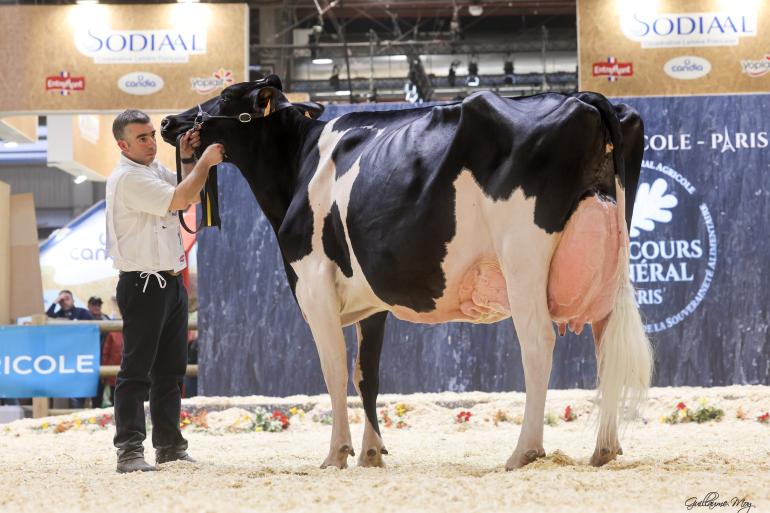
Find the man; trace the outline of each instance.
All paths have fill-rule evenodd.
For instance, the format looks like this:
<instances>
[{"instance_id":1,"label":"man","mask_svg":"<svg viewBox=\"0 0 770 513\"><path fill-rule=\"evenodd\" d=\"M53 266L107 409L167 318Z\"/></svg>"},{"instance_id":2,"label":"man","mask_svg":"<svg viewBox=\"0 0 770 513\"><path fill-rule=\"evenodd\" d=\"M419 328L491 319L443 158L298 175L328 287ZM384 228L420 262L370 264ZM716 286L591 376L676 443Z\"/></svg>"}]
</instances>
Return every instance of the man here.
<instances>
[{"instance_id":1,"label":"man","mask_svg":"<svg viewBox=\"0 0 770 513\"><path fill-rule=\"evenodd\" d=\"M68 290L61 290L57 299L49 308L46 313L49 318L65 318L71 320L93 320L93 318L89 312L85 309L75 306L72 292ZM55 310L57 305L60 307L59 310Z\"/></svg>"},{"instance_id":2,"label":"man","mask_svg":"<svg viewBox=\"0 0 770 513\"><path fill-rule=\"evenodd\" d=\"M103 302L101 298L96 296L93 296L89 298L87 305L89 312L94 320L111 320L109 315L103 313L102 308Z\"/></svg>"},{"instance_id":3,"label":"man","mask_svg":"<svg viewBox=\"0 0 770 513\"><path fill-rule=\"evenodd\" d=\"M114 440L118 456L117 469L119 473L157 470L145 461L143 451L146 428L143 403L149 391L150 414L153 426L152 442L156 452L156 464L178 460L193 461L186 451L188 444L180 432L181 385L187 365L188 297L180 274L186 263L176 211L184 209L196 200L205 183L209 169L222 161L224 149L219 143L209 146L196 163L193 159L193 149L200 145L200 134L191 130L179 141L183 166L183 180L177 184L175 175L155 160L157 151L155 129L149 117L141 111L126 110L114 119L113 134L121 151L120 161L108 179L106 191L108 252L120 273L116 294L117 301L123 320L124 347L115 392L115 414L116 432Z\"/></svg>"}]
</instances>

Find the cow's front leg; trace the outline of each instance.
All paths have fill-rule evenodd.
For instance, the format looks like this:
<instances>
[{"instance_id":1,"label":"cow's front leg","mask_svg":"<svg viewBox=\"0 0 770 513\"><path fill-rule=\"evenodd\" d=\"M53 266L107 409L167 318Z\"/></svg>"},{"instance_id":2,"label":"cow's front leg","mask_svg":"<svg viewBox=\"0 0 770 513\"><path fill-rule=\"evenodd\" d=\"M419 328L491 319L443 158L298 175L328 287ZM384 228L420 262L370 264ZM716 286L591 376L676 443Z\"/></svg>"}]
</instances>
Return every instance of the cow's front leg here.
<instances>
[{"instance_id":1,"label":"cow's front leg","mask_svg":"<svg viewBox=\"0 0 770 513\"><path fill-rule=\"evenodd\" d=\"M355 455L352 443L347 412L347 393L348 373L346 357L346 348L339 315L338 301L333 285L313 281L312 286L297 286L297 298L313 336L319 356L323 375L331 400L333 422L329 453L320 468L332 466L342 469L347 467L347 457Z\"/></svg>"},{"instance_id":2,"label":"cow's front leg","mask_svg":"<svg viewBox=\"0 0 770 513\"><path fill-rule=\"evenodd\" d=\"M552 364L552 358L555 341L555 335L547 308L538 308L533 305L524 305L520 302L518 307L511 301L513 320L520 343L525 378L526 396L524 420L516 448L506 464L506 470L518 469L546 455L543 446L543 426L545 403Z\"/></svg>"},{"instance_id":3,"label":"cow's front leg","mask_svg":"<svg viewBox=\"0 0 770 513\"><path fill-rule=\"evenodd\" d=\"M384 446L379 429L376 407L376 403L379 387L379 364L384 334L384 329L387 317L387 312L379 312L357 323L356 328L358 339L358 352L354 375L354 384L362 400L366 416L365 427L361 451L359 456L358 465L365 467L385 467L383 456L388 453Z\"/></svg>"}]
</instances>

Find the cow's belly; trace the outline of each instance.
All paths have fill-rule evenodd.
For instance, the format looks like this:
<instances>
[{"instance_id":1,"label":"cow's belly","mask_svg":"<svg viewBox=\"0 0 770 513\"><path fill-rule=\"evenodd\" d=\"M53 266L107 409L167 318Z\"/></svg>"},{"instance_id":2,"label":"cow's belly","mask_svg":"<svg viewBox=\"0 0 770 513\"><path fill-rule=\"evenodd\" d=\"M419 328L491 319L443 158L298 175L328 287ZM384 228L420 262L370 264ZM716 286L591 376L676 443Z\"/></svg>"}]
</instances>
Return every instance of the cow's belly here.
<instances>
[{"instance_id":1,"label":"cow's belly","mask_svg":"<svg viewBox=\"0 0 770 513\"><path fill-rule=\"evenodd\" d=\"M553 320L559 324L562 330L566 324L574 331L580 332L584 324L603 320L611 310L614 299L619 257L618 252L621 239L617 218L617 206L612 201L605 201L596 196L591 196L582 201L568 222L551 260L548 283L548 307Z\"/></svg>"},{"instance_id":2,"label":"cow's belly","mask_svg":"<svg viewBox=\"0 0 770 513\"><path fill-rule=\"evenodd\" d=\"M553 248L554 236L547 234L534 224L534 199L525 197L520 190L515 191L508 200L494 200L487 198L468 170L464 170L454 182L455 194L455 212L456 234L447 245L447 253L441 265L445 280L444 292L436 301L434 310L426 312L419 312L400 304L389 307L394 316L405 321L430 324L450 322L493 323L510 317L509 290L505 275L522 268L522 263L508 262L508 273L504 272L501 260L506 253L506 247L523 248L530 252L524 258L529 266L536 266L542 261L542 269L529 268L528 273L543 276L542 286L547 275L547 263ZM516 276L513 288L520 287L519 280Z\"/></svg>"}]
</instances>

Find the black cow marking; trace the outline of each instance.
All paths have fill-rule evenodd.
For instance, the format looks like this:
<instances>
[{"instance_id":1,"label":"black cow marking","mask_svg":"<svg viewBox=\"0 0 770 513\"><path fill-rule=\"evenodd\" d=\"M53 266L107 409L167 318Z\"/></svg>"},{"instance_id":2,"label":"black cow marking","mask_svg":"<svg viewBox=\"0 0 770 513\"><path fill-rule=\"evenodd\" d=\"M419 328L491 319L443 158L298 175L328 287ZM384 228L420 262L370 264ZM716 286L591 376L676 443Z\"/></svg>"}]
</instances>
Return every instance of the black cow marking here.
<instances>
[{"instance_id":1,"label":"black cow marking","mask_svg":"<svg viewBox=\"0 0 770 513\"><path fill-rule=\"evenodd\" d=\"M332 158L335 164L336 170L336 179L340 178L351 169L355 162L367 148L367 143L376 136L376 131L368 127L352 128L346 132L336 146L332 153Z\"/></svg>"},{"instance_id":2,"label":"black cow marking","mask_svg":"<svg viewBox=\"0 0 770 513\"><path fill-rule=\"evenodd\" d=\"M384 330L388 312L381 312L359 321L361 336L359 355L359 366L362 378L359 383L359 387L366 416L376 433L380 435L376 408L376 404L379 388L379 364L384 335ZM383 450L383 454L387 453Z\"/></svg>"},{"instance_id":3,"label":"black cow marking","mask_svg":"<svg viewBox=\"0 0 770 513\"><path fill-rule=\"evenodd\" d=\"M330 211L324 220L323 227L322 240L325 254L334 262L337 264L344 276L350 278L353 274L351 266L347 243L346 244L344 229L337 203L333 203Z\"/></svg>"}]
</instances>

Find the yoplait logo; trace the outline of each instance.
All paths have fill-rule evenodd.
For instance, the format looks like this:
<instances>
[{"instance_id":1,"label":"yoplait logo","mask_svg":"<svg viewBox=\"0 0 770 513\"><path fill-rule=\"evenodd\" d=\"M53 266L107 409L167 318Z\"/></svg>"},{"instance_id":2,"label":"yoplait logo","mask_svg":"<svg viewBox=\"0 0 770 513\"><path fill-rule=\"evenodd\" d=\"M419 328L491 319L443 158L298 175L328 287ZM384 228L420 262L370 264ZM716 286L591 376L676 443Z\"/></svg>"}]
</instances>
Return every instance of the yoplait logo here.
<instances>
[{"instance_id":1,"label":"yoplait logo","mask_svg":"<svg viewBox=\"0 0 770 513\"><path fill-rule=\"evenodd\" d=\"M191 77L191 88L200 94L205 95L219 89L223 89L234 83L234 77L231 70L221 68L208 77Z\"/></svg>"}]
</instances>

